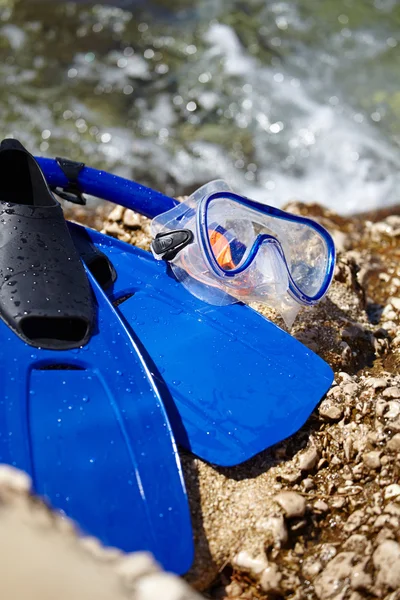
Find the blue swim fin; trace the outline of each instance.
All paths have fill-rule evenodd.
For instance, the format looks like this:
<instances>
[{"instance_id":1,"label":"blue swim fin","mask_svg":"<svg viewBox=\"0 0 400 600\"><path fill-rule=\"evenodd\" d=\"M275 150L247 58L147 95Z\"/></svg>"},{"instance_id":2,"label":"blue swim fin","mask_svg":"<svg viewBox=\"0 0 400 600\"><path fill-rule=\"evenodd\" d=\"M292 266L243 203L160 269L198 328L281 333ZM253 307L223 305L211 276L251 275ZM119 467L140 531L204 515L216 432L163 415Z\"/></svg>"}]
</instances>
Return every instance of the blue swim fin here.
<instances>
[{"instance_id":1,"label":"blue swim fin","mask_svg":"<svg viewBox=\"0 0 400 600\"><path fill-rule=\"evenodd\" d=\"M96 279L105 287L115 280L113 268L99 273L99 266L88 254L82 253L94 274L84 268L70 235L60 206L49 190L41 172L31 155L16 140L7 140L0 145L0 248L0 461L24 470L31 476L35 492L49 499L52 505L77 521L84 533L97 536L104 543L126 551L149 550L167 570L183 573L190 567L193 556L193 542L187 498L175 442L160 395L138 346L133 330L127 328Z\"/></svg>"},{"instance_id":2,"label":"blue swim fin","mask_svg":"<svg viewBox=\"0 0 400 600\"><path fill-rule=\"evenodd\" d=\"M31 475L35 492L48 498L52 505L77 521L84 532L99 537L103 543L126 551L149 550L166 569L180 573L187 572L193 559L192 536L187 500L179 460L170 427L159 395L135 342L122 323L92 275L88 274L96 297L98 312L96 331L87 345L79 349L60 351L36 349L23 342L0 320L0 355L2 390L0 404L0 461L18 467Z\"/></svg>"},{"instance_id":3,"label":"blue swim fin","mask_svg":"<svg viewBox=\"0 0 400 600\"><path fill-rule=\"evenodd\" d=\"M135 331L159 388L163 390L163 397L177 442L205 460L220 466L230 466L241 463L268 447L290 436L304 424L333 381L333 371L323 360L287 333L247 306L239 304L217 307L202 302L190 294L175 279L167 264L156 260L147 252L93 230L86 229L91 243L109 259L118 275L106 292L128 325ZM69 225L75 232L84 231L80 226Z\"/></svg>"}]
</instances>

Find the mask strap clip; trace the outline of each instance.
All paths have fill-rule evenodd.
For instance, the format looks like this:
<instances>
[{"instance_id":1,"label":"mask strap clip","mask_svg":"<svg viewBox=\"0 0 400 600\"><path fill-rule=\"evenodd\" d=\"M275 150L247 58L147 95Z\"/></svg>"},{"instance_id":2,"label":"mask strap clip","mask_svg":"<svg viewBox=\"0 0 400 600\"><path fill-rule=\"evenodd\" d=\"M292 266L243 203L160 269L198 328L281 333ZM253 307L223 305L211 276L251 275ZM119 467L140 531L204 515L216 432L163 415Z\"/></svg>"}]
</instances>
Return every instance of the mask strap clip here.
<instances>
[{"instance_id":1,"label":"mask strap clip","mask_svg":"<svg viewBox=\"0 0 400 600\"><path fill-rule=\"evenodd\" d=\"M194 236L191 230L186 229L163 233L158 233L155 238L151 243L151 249L156 258L168 261L172 261L182 249L193 242Z\"/></svg>"}]
</instances>

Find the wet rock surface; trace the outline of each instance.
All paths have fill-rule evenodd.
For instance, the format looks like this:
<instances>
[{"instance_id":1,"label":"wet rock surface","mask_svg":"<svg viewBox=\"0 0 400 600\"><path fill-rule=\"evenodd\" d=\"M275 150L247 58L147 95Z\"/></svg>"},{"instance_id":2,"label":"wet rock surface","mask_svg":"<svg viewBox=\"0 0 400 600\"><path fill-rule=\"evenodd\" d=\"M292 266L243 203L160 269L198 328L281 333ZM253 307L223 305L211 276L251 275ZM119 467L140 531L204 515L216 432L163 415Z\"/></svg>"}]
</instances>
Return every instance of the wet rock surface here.
<instances>
[{"instance_id":1,"label":"wet rock surface","mask_svg":"<svg viewBox=\"0 0 400 600\"><path fill-rule=\"evenodd\" d=\"M325 359L335 370L334 384L306 424L296 435L235 468L216 469L182 450L181 455L191 505L196 547L196 561L186 579L209 598L236 600L280 598L320 600L358 600L374 598L398 600L400 563L400 261L399 217L392 215L380 220L345 219L319 207L293 203L289 210L316 218L340 239L334 282L327 296L317 307L301 312L290 333ZM147 249L149 244L149 221L117 208L104 221L104 231ZM256 307L282 327L283 323L272 310Z\"/></svg>"}]
</instances>

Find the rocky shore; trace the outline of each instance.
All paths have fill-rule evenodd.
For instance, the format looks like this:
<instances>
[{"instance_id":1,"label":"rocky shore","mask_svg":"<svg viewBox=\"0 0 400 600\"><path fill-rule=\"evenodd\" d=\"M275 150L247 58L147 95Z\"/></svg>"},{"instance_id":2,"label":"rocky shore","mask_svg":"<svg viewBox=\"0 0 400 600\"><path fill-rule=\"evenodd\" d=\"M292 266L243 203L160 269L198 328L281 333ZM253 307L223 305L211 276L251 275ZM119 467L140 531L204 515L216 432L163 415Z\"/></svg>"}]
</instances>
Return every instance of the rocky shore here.
<instances>
[{"instance_id":1,"label":"rocky shore","mask_svg":"<svg viewBox=\"0 0 400 600\"><path fill-rule=\"evenodd\" d=\"M196 544L196 561L186 580L208 598L236 600L275 598L334 600L357 600L376 598L400 600L400 371L400 217L394 214L345 219L316 205L308 206L296 203L289 206L290 211L311 216L325 225L334 236L338 252L334 282L328 295L316 308L300 312L291 333L328 362L336 372L334 385L304 427L293 437L235 468L217 469L182 451L181 455L191 505ZM95 223L112 235L147 249L149 241L149 222L131 211L116 207L108 216L101 207L93 217ZM152 596L114 595L113 600L125 598L183 600L198 597L175 579L176 590L168 595L162 583ZM19 523L4 520L3 485L0 489L0 539L19 531ZM125 559L118 554L118 559L96 559L96 568L101 577L108 577L114 560L124 572ZM18 490L11 493L11 504L27 503L25 487L20 500ZM284 326L275 313L268 310L265 315ZM72 555L81 551L74 540L75 547L67 549ZM76 593L73 598L85 600L92 596ZM167 575L154 574L154 580L161 579ZM71 533L59 531L61 537Z\"/></svg>"}]
</instances>

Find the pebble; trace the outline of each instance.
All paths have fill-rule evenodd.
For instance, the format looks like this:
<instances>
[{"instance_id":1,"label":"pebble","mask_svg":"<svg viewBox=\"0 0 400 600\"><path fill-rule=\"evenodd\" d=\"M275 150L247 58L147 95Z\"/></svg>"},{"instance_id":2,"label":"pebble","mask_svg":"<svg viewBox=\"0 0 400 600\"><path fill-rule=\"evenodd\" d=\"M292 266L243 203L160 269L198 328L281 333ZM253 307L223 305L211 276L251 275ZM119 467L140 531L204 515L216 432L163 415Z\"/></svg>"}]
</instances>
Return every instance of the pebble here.
<instances>
[{"instance_id":1,"label":"pebble","mask_svg":"<svg viewBox=\"0 0 400 600\"><path fill-rule=\"evenodd\" d=\"M400 416L399 416L394 419L393 419L387 424L387 428L396 433L400 433Z\"/></svg>"},{"instance_id":2,"label":"pebble","mask_svg":"<svg viewBox=\"0 0 400 600\"><path fill-rule=\"evenodd\" d=\"M376 582L379 587L387 588L395 590L400 588L400 546L395 540L385 540L378 546L373 555L373 563L378 572Z\"/></svg>"},{"instance_id":3,"label":"pebble","mask_svg":"<svg viewBox=\"0 0 400 600\"><path fill-rule=\"evenodd\" d=\"M107 234L117 237L123 241L129 241L130 237L128 233L116 222L112 222L109 224L107 224L105 229Z\"/></svg>"},{"instance_id":4,"label":"pebble","mask_svg":"<svg viewBox=\"0 0 400 600\"><path fill-rule=\"evenodd\" d=\"M261 532L266 532L266 542L267 544L270 540L275 547L279 547L283 544L285 544L288 538L288 534L284 519L282 515L273 515L259 521L256 525L256 529Z\"/></svg>"},{"instance_id":5,"label":"pebble","mask_svg":"<svg viewBox=\"0 0 400 600\"><path fill-rule=\"evenodd\" d=\"M363 461L366 467L370 469L378 469L381 465L380 456L380 452L376 451L371 451L363 455Z\"/></svg>"},{"instance_id":6,"label":"pebble","mask_svg":"<svg viewBox=\"0 0 400 600\"><path fill-rule=\"evenodd\" d=\"M399 399L400 397L400 388L396 386L391 386L383 391L382 396L386 398L395 399Z\"/></svg>"},{"instance_id":7,"label":"pebble","mask_svg":"<svg viewBox=\"0 0 400 600\"><path fill-rule=\"evenodd\" d=\"M397 297L393 297L389 299L390 304L391 304L396 311L400 311L400 298Z\"/></svg>"},{"instance_id":8,"label":"pebble","mask_svg":"<svg viewBox=\"0 0 400 600\"><path fill-rule=\"evenodd\" d=\"M230 598L235 598L241 596L243 589L239 582L234 580L229 584L225 587L225 592L229 599Z\"/></svg>"},{"instance_id":9,"label":"pebble","mask_svg":"<svg viewBox=\"0 0 400 600\"><path fill-rule=\"evenodd\" d=\"M300 517L304 516L306 508L306 502L304 498L299 494L295 492L289 491L285 491L275 496L274 499L281 507L284 511L287 517L290 518Z\"/></svg>"},{"instance_id":10,"label":"pebble","mask_svg":"<svg viewBox=\"0 0 400 600\"><path fill-rule=\"evenodd\" d=\"M356 560L356 554L353 552L341 552L331 560L315 581L315 593L320 600L326 600L334 598L344 598L346 591L349 586L349 582Z\"/></svg>"},{"instance_id":11,"label":"pebble","mask_svg":"<svg viewBox=\"0 0 400 600\"><path fill-rule=\"evenodd\" d=\"M357 393L358 389L358 385L355 383L346 383L342 388L343 392L347 395L351 395L352 396Z\"/></svg>"},{"instance_id":12,"label":"pebble","mask_svg":"<svg viewBox=\"0 0 400 600\"><path fill-rule=\"evenodd\" d=\"M233 559L234 565L240 569L248 571L254 575L259 575L266 569L268 565L267 560L265 556L252 557L247 551L240 551Z\"/></svg>"},{"instance_id":13,"label":"pebble","mask_svg":"<svg viewBox=\"0 0 400 600\"><path fill-rule=\"evenodd\" d=\"M383 378L371 378L367 380L366 385L369 387L371 387L376 390L377 389L382 389L387 387L387 380Z\"/></svg>"},{"instance_id":14,"label":"pebble","mask_svg":"<svg viewBox=\"0 0 400 600\"><path fill-rule=\"evenodd\" d=\"M361 555L365 555L370 545L370 543L365 535L357 534L352 534L343 544L343 549L349 551L353 551Z\"/></svg>"},{"instance_id":15,"label":"pebble","mask_svg":"<svg viewBox=\"0 0 400 600\"><path fill-rule=\"evenodd\" d=\"M313 469L316 465L319 459L319 454L317 448L314 446L309 447L304 453L300 454L299 459L299 466L302 471L309 471Z\"/></svg>"},{"instance_id":16,"label":"pebble","mask_svg":"<svg viewBox=\"0 0 400 600\"><path fill-rule=\"evenodd\" d=\"M314 488L315 486L314 482L311 478L307 478L302 481L302 486L305 491L308 491Z\"/></svg>"},{"instance_id":17,"label":"pebble","mask_svg":"<svg viewBox=\"0 0 400 600\"><path fill-rule=\"evenodd\" d=\"M298 483L301 479L301 471L296 469L296 470L283 471L280 475L281 479L285 482L289 484L294 484Z\"/></svg>"},{"instance_id":18,"label":"pebble","mask_svg":"<svg viewBox=\"0 0 400 600\"><path fill-rule=\"evenodd\" d=\"M307 559L303 562L302 569L302 573L306 579L312 579L316 576L321 572L323 567L321 562L313 556Z\"/></svg>"},{"instance_id":19,"label":"pebble","mask_svg":"<svg viewBox=\"0 0 400 600\"><path fill-rule=\"evenodd\" d=\"M136 228L141 226L141 219L138 213L136 213L130 209L126 209L123 215L123 223L128 227L132 228Z\"/></svg>"},{"instance_id":20,"label":"pebble","mask_svg":"<svg viewBox=\"0 0 400 600\"><path fill-rule=\"evenodd\" d=\"M317 500L314 504L314 509L317 511L324 513L328 512L329 508L328 504L322 500Z\"/></svg>"},{"instance_id":21,"label":"pebble","mask_svg":"<svg viewBox=\"0 0 400 600\"><path fill-rule=\"evenodd\" d=\"M114 222L122 220L123 215L125 210L122 206L117 205L110 213L108 216L108 220Z\"/></svg>"},{"instance_id":22,"label":"pebble","mask_svg":"<svg viewBox=\"0 0 400 600\"><path fill-rule=\"evenodd\" d=\"M262 573L260 579L260 585L263 591L271 593L279 593L281 585L282 575L279 571L278 566L272 562Z\"/></svg>"},{"instance_id":23,"label":"pebble","mask_svg":"<svg viewBox=\"0 0 400 600\"><path fill-rule=\"evenodd\" d=\"M368 590L372 583L372 578L370 574L365 572L365 568L368 561L368 558L355 565L351 574L351 588L355 590Z\"/></svg>"},{"instance_id":24,"label":"pebble","mask_svg":"<svg viewBox=\"0 0 400 600\"><path fill-rule=\"evenodd\" d=\"M400 516L400 506L399 504L395 502L391 502L384 508L384 512L391 515L396 516Z\"/></svg>"},{"instance_id":25,"label":"pebble","mask_svg":"<svg viewBox=\"0 0 400 600\"><path fill-rule=\"evenodd\" d=\"M319 413L322 418L332 421L339 421L343 415L343 407L340 405L334 404L328 400L324 400L321 404L319 408Z\"/></svg>"},{"instance_id":26,"label":"pebble","mask_svg":"<svg viewBox=\"0 0 400 600\"><path fill-rule=\"evenodd\" d=\"M390 419L394 419L398 417L400 413L400 403L397 401L392 400L388 402L388 409L386 413L385 412L385 417Z\"/></svg>"},{"instance_id":27,"label":"pebble","mask_svg":"<svg viewBox=\"0 0 400 600\"><path fill-rule=\"evenodd\" d=\"M345 524L343 528L345 532L351 532L357 529L367 520L367 516L364 511L360 509L355 511L350 515Z\"/></svg>"},{"instance_id":28,"label":"pebble","mask_svg":"<svg viewBox=\"0 0 400 600\"><path fill-rule=\"evenodd\" d=\"M391 484L385 488L384 496L386 500L389 499L397 497L400 495L400 485L398 484Z\"/></svg>"},{"instance_id":29,"label":"pebble","mask_svg":"<svg viewBox=\"0 0 400 600\"><path fill-rule=\"evenodd\" d=\"M387 443L387 448L390 450L395 452L400 451L400 433L396 433Z\"/></svg>"}]
</instances>

